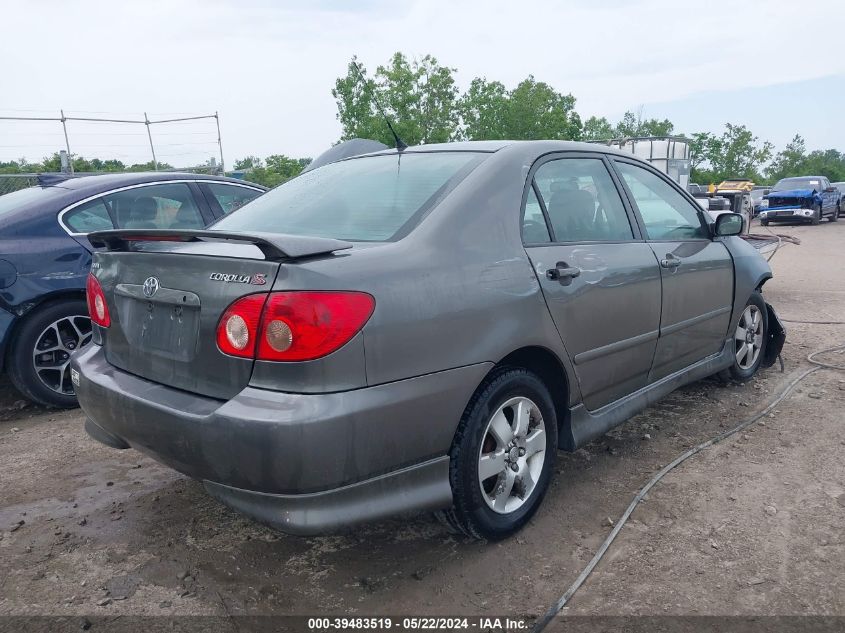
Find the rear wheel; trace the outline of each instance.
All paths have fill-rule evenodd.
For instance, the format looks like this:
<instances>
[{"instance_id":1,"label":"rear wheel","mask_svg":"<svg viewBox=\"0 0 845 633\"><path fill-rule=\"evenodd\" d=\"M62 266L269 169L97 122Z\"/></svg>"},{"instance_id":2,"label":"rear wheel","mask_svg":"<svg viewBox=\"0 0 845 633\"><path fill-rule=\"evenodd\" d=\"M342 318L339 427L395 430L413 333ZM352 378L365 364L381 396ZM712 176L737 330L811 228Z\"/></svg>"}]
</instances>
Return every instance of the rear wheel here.
<instances>
[{"instance_id":1,"label":"rear wheel","mask_svg":"<svg viewBox=\"0 0 845 633\"><path fill-rule=\"evenodd\" d=\"M70 355L91 342L92 328L85 300L73 299L47 305L28 316L16 334L10 350L8 374L15 387L28 398L43 405L64 408L78 406L70 376Z\"/></svg>"},{"instance_id":2,"label":"rear wheel","mask_svg":"<svg viewBox=\"0 0 845 633\"><path fill-rule=\"evenodd\" d=\"M440 515L451 527L473 537L495 540L509 536L521 528L531 517L540 505L551 479L557 446L557 422L551 396L542 381L535 374L523 369L506 367L495 371L476 392L463 415L450 452L450 477L454 506Z\"/></svg>"},{"instance_id":3,"label":"rear wheel","mask_svg":"<svg viewBox=\"0 0 845 633\"><path fill-rule=\"evenodd\" d=\"M744 382L752 378L759 368L765 352L768 331L767 310L762 295L758 292L754 292L750 297L741 315L734 333L734 363L728 370L729 377L740 382Z\"/></svg>"}]
</instances>

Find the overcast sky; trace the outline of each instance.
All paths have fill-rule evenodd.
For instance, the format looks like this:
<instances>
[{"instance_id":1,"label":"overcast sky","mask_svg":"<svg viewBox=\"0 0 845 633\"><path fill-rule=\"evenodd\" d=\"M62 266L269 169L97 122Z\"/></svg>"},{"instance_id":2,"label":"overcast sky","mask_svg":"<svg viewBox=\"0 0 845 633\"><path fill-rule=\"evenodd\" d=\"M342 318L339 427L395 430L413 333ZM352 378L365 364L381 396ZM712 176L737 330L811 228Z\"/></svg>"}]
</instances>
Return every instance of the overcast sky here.
<instances>
[{"instance_id":1,"label":"overcast sky","mask_svg":"<svg viewBox=\"0 0 845 633\"><path fill-rule=\"evenodd\" d=\"M39 1L0 0L0 116L55 116L60 108L80 116L165 117L179 112L193 115L220 112L224 156L228 162L248 154L315 156L340 137L331 87L354 53L371 70L399 49L414 58L431 53L442 63L455 69L462 89L477 75L499 80L511 87L530 74L577 98L576 110L585 118L593 114L618 119L625 110L643 108L644 116L673 119L679 131L720 130L725 121L746 124L759 136L781 147L798 131L812 148L845 148L845 127L838 118L845 100L845 56L843 52L845 3L840 0L689 2L678 0L477 1L443 0L251 0ZM86 156L117 157L129 163L150 160L144 127L72 122L68 124L72 152ZM153 128L159 158L176 165L191 165L216 154L214 120ZM24 156L34 161L64 146L60 124L0 121L0 161Z\"/></svg>"}]
</instances>

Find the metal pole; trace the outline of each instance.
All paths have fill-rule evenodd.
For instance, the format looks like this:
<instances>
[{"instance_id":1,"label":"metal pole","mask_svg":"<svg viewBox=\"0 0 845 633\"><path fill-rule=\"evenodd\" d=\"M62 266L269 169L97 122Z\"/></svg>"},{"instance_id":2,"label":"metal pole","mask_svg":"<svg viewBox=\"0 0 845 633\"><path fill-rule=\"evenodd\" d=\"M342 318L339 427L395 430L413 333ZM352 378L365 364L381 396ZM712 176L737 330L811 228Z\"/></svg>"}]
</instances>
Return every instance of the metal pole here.
<instances>
[{"instance_id":1,"label":"metal pole","mask_svg":"<svg viewBox=\"0 0 845 633\"><path fill-rule=\"evenodd\" d=\"M60 110L61 116L61 120L63 127L66 144L66 149L68 157L68 162L70 174L73 175L74 173L72 156L69 145L69 142L66 124L66 119L64 114L63 109Z\"/></svg>"},{"instance_id":2,"label":"metal pole","mask_svg":"<svg viewBox=\"0 0 845 633\"><path fill-rule=\"evenodd\" d=\"M149 141L153 160L154 171L158 171L158 167L153 143L150 130L150 122L148 118L146 111L144 114L145 118L145 123L148 134Z\"/></svg>"},{"instance_id":3,"label":"metal pole","mask_svg":"<svg viewBox=\"0 0 845 633\"><path fill-rule=\"evenodd\" d=\"M222 143L220 129L219 116L216 110L214 116L217 124L218 142L219 150L220 154L221 172L222 175L225 176L225 165L223 156Z\"/></svg>"}]
</instances>

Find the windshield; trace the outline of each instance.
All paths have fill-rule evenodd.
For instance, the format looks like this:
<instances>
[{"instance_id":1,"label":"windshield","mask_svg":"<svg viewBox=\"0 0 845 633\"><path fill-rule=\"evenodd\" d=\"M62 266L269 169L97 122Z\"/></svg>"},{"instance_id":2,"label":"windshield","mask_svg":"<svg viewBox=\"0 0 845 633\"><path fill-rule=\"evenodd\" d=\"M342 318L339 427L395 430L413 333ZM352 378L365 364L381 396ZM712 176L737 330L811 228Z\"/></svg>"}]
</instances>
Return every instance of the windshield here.
<instances>
[{"instance_id":1,"label":"windshield","mask_svg":"<svg viewBox=\"0 0 845 633\"><path fill-rule=\"evenodd\" d=\"M433 152L379 155L346 160L324 166L299 176L256 199L213 225L213 230L270 232L360 241L387 241L401 237L417 224L425 213L437 203L487 155L473 152Z\"/></svg>"},{"instance_id":2,"label":"windshield","mask_svg":"<svg viewBox=\"0 0 845 633\"><path fill-rule=\"evenodd\" d=\"M41 200L46 200L65 191L49 187L30 187L6 194L0 196L0 216L4 215L31 203Z\"/></svg>"},{"instance_id":3,"label":"windshield","mask_svg":"<svg viewBox=\"0 0 845 633\"><path fill-rule=\"evenodd\" d=\"M777 183L772 189L772 191L782 191L804 189L814 189L818 191L821 190L821 183L820 179L807 177L797 178L786 178L779 181Z\"/></svg>"}]
</instances>

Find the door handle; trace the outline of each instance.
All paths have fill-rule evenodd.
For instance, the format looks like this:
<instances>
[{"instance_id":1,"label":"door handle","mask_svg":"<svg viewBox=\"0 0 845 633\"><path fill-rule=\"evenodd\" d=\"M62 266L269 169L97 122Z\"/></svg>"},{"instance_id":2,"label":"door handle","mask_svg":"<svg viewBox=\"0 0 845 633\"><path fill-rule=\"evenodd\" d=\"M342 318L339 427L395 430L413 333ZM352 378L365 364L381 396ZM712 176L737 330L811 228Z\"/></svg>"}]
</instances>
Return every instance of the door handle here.
<instances>
[{"instance_id":1,"label":"door handle","mask_svg":"<svg viewBox=\"0 0 845 633\"><path fill-rule=\"evenodd\" d=\"M681 264L681 260L670 253L667 253L666 257L660 260L660 264L663 268L672 269L677 269Z\"/></svg>"},{"instance_id":2,"label":"door handle","mask_svg":"<svg viewBox=\"0 0 845 633\"><path fill-rule=\"evenodd\" d=\"M549 280L558 281L562 284L567 285L570 283L573 278L578 277L581 273L581 269L576 267L571 267L565 262L557 262L555 268L551 268L546 271L546 275Z\"/></svg>"}]
</instances>

